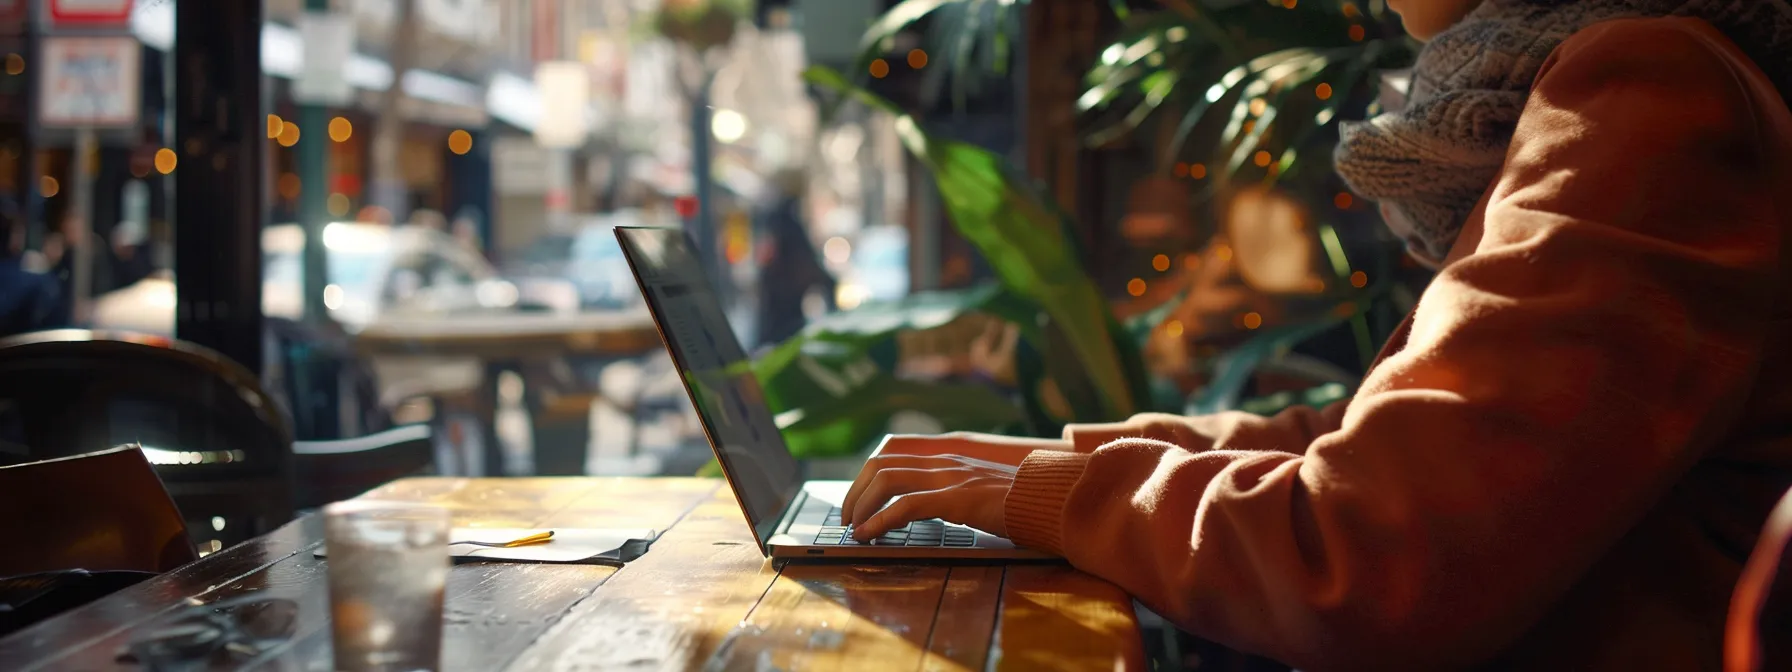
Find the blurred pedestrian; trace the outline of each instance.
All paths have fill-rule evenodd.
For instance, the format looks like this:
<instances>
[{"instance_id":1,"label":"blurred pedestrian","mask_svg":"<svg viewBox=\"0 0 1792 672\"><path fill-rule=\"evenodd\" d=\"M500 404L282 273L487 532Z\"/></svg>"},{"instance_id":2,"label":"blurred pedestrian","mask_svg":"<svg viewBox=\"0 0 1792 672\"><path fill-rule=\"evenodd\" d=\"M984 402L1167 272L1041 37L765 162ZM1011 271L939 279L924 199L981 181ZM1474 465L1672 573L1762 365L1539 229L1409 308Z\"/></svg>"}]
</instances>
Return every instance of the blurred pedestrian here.
<instances>
[{"instance_id":1,"label":"blurred pedestrian","mask_svg":"<svg viewBox=\"0 0 1792 672\"><path fill-rule=\"evenodd\" d=\"M24 219L14 202L0 203L0 241L6 242L0 249L0 337L66 326L69 321L69 308L64 300L60 285L53 277L28 269L24 263Z\"/></svg>"},{"instance_id":2,"label":"blurred pedestrian","mask_svg":"<svg viewBox=\"0 0 1792 672\"><path fill-rule=\"evenodd\" d=\"M756 215L761 236L760 255L758 345L776 344L800 332L808 320L803 308L805 295L818 290L829 309L833 308L837 281L824 267L805 225L803 214L805 175L798 170L785 170L773 178L774 194Z\"/></svg>"}]
</instances>

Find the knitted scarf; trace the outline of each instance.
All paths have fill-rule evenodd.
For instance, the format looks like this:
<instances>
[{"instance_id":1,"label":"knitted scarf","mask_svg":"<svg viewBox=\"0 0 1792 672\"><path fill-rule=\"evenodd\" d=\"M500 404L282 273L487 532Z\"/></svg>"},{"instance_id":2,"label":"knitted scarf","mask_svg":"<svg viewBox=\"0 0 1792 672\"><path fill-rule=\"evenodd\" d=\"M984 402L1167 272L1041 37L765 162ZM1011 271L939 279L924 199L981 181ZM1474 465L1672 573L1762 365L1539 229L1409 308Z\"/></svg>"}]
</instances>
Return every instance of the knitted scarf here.
<instances>
[{"instance_id":1,"label":"knitted scarf","mask_svg":"<svg viewBox=\"0 0 1792 672\"><path fill-rule=\"evenodd\" d=\"M1404 108L1341 127L1335 162L1338 172L1356 193L1380 202L1389 225L1416 257L1436 265L1446 256L1465 221L1504 163L1511 136L1542 64L1564 39L1596 22L1625 18L1683 16L1704 19L1738 45L1774 82L1784 97L1792 92L1792 5L1786 0L1486 0L1461 21L1435 37L1418 56Z\"/></svg>"}]
</instances>

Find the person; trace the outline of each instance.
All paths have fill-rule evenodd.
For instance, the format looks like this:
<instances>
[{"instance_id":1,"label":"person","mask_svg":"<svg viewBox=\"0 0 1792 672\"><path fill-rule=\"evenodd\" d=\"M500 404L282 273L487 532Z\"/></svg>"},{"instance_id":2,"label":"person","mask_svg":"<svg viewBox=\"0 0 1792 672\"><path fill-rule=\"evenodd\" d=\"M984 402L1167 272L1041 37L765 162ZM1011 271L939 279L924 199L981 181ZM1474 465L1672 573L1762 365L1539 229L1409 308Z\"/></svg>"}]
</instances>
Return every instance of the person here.
<instances>
[{"instance_id":1,"label":"person","mask_svg":"<svg viewBox=\"0 0 1792 672\"><path fill-rule=\"evenodd\" d=\"M776 345L800 332L808 320L804 310L804 296L813 291L820 292L824 305L833 306L837 281L825 268L805 227L803 214L804 174L799 170L782 170L774 180L775 192L757 213L758 225L764 233L760 247L761 276L759 280L757 345L762 346Z\"/></svg>"},{"instance_id":2,"label":"person","mask_svg":"<svg viewBox=\"0 0 1792 672\"><path fill-rule=\"evenodd\" d=\"M0 202L0 240L5 243L0 249L0 337L10 336L66 326L69 322L69 305L64 299L60 283L54 277L33 271L25 261L25 231L23 214L15 203L9 198Z\"/></svg>"},{"instance_id":3,"label":"person","mask_svg":"<svg viewBox=\"0 0 1792 672\"><path fill-rule=\"evenodd\" d=\"M938 517L1004 535L1114 583L1193 635L1303 669L1720 670L1725 614L1739 571L1772 504L1792 483L1792 222L1792 7L1784 0L1388 0L1413 35L1424 41L1406 107L1344 128L1334 162L1353 190L1376 201L1415 254L1441 269L1350 400L1322 409L1294 409L1278 415L1143 416L1113 425L1070 426L1060 441L968 435L893 437L862 471L842 505L857 537L867 539L915 519ZM1763 641L1792 641L1784 620L1764 619Z\"/></svg>"}]
</instances>

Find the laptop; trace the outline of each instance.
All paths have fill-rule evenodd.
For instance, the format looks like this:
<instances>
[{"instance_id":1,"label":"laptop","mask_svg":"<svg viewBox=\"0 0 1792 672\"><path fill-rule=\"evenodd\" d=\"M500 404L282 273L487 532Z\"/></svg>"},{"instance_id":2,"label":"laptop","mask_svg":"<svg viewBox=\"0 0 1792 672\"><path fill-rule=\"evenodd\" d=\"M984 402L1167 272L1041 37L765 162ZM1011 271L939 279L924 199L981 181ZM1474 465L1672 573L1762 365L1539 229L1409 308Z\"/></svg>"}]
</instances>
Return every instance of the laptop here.
<instances>
[{"instance_id":1,"label":"laptop","mask_svg":"<svg viewBox=\"0 0 1792 672\"><path fill-rule=\"evenodd\" d=\"M764 554L780 558L875 558L1011 560L1052 558L1047 554L1016 547L1011 541L967 527L936 520L918 521L865 544L854 540L841 519L840 504L852 483L848 481L806 480L783 439L755 378L748 369L749 359L734 333L688 236L680 229L616 227L616 235L726 478Z\"/></svg>"}]
</instances>

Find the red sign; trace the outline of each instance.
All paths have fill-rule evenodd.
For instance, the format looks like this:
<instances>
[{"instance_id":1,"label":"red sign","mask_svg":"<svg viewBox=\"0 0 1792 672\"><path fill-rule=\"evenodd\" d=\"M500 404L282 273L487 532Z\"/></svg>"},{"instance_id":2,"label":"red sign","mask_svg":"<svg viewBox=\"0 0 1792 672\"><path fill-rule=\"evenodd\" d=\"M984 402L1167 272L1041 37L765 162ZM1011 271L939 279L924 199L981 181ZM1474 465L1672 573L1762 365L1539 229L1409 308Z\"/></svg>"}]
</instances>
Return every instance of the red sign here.
<instances>
[{"instance_id":1,"label":"red sign","mask_svg":"<svg viewBox=\"0 0 1792 672\"><path fill-rule=\"evenodd\" d=\"M129 23L135 0L50 0L50 15L53 24L58 26L73 25L91 26L98 25L125 25Z\"/></svg>"}]
</instances>

